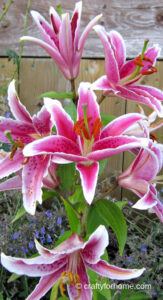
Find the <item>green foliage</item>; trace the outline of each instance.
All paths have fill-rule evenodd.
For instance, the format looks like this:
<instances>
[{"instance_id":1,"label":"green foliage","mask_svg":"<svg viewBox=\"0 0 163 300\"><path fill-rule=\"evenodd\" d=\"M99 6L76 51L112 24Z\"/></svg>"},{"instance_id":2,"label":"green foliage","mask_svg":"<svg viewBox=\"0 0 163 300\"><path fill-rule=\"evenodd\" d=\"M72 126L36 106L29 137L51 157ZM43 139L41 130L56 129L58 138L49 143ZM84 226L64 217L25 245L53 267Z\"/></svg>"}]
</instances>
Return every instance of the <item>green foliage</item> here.
<instances>
[{"instance_id":1,"label":"green foliage","mask_svg":"<svg viewBox=\"0 0 163 300\"><path fill-rule=\"evenodd\" d=\"M101 119L103 126L105 126L109 123L116 118L115 116L104 113L99 114L101 115Z\"/></svg>"},{"instance_id":2,"label":"green foliage","mask_svg":"<svg viewBox=\"0 0 163 300\"><path fill-rule=\"evenodd\" d=\"M55 245L55 248L57 246L66 240L71 236L72 232L71 230L68 230L64 232L58 239Z\"/></svg>"},{"instance_id":3,"label":"green foliage","mask_svg":"<svg viewBox=\"0 0 163 300\"><path fill-rule=\"evenodd\" d=\"M103 173L107 165L108 159L107 157L106 159L100 160L99 163L99 175L100 177Z\"/></svg>"},{"instance_id":4,"label":"green foliage","mask_svg":"<svg viewBox=\"0 0 163 300\"><path fill-rule=\"evenodd\" d=\"M57 171L57 176L59 176L60 177L61 183L60 187L63 192L63 190L69 192L70 192L72 186L75 180L75 164L73 163L69 163L71 164L67 164L59 165L59 169Z\"/></svg>"},{"instance_id":5,"label":"green foliage","mask_svg":"<svg viewBox=\"0 0 163 300\"><path fill-rule=\"evenodd\" d=\"M6 152L10 152L11 150L10 144L6 143L1 143L0 141L0 150L2 150Z\"/></svg>"},{"instance_id":6,"label":"green foliage","mask_svg":"<svg viewBox=\"0 0 163 300\"><path fill-rule=\"evenodd\" d=\"M70 101L70 103L64 107L65 111L69 114L74 122L76 122L77 116L77 110L75 105L73 101Z\"/></svg>"},{"instance_id":7,"label":"green foliage","mask_svg":"<svg viewBox=\"0 0 163 300\"><path fill-rule=\"evenodd\" d=\"M109 226L112 228L116 235L119 243L119 247L120 255L122 255L124 247L126 242L127 236L127 227L125 219L123 214L119 207L114 203L106 199L102 199L94 203L95 210L104 221L107 226Z\"/></svg>"},{"instance_id":8,"label":"green foliage","mask_svg":"<svg viewBox=\"0 0 163 300\"><path fill-rule=\"evenodd\" d=\"M65 207L65 208L69 222L70 227L72 232L75 233L80 234L80 221L73 208L63 197L61 197L64 203Z\"/></svg>"},{"instance_id":9,"label":"green foliage","mask_svg":"<svg viewBox=\"0 0 163 300\"><path fill-rule=\"evenodd\" d=\"M50 300L56 300L58 295L58 289L60 281L59 279L54 285L51 291L50 298Z\"/></svg>"},{"instance_id":10,"label":"green foliage","mask_svg":"<svg viewBox=\"0 0 163 300\"><path fill-rule=\"evenodd\" d=\"M39 98L43 98L45 97L57 99L67 99L65 98L71 99L73 98L73 94L72 92L66 93L64 92L58 93L54 91L48 91L50 92L46 92L40 95Z\"/></svg>"}]
</instances>

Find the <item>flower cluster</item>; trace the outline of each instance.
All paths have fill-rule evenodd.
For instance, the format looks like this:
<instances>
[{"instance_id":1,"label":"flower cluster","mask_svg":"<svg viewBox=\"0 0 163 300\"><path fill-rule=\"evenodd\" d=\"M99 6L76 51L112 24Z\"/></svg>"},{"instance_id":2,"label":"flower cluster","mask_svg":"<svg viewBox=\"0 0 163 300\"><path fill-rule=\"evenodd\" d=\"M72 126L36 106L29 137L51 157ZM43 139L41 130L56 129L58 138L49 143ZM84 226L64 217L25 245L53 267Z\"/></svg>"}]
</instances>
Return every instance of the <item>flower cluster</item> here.
<instances>
[{"instance_id":1,"label":"flower cluster","mask_svg":"<svg viewBox=\"0 0 163 300\"><path fill-rule=\"evenodd\" d=\"M105 226L97 224L91 232L87 233L88 210L95 202L95 196L98 179L100 161L109 157L130 150L135 157L131 165L118 178L119 185L129 189L140 198L132 207L140 210L151 209L163 223L163 207L155 186L163 181L163 177L156 175L161 171L163 163L163 149L153 131L163 126L162 120L155 123L156 116L163 118L163 92L153 87L137 84L138 80L157 71L155 63L160 50L158 46L154 46L147 50L148 41L145 41L142 53L132 60L126 63L124 42L120 34L115 31L107 33L103 27L96 24L102 15L95 17L87 26L79 39L82 2L77 2L71 20L68 13L59 16L54 8L50 8L51 25L38 12L32 11L32 15L46 42L32 37L22 37L21 40L30 41L39 45L45 49L59 67L66 79L70 80L73 94L73 101L76 106L77 118L75 122L57 99L45 98L43 106L39 112L32 117L20 101L16 92L14 80L10 84L8 90L8 99L13 119L8 116L0 118L0 140L4 143L10 143L10 152L1 154L0 167L0 179L14 173L15 175L0 184L0 190L22 189L24 209L31 215L35 214L37 202L42 203L42 188L52 190L56 189L60 198L65 203L71 230L69 237L52 250L43 248L45 231L44 225L35 235L35 243L39 256L27 259L15 258L1 254L2 265L11 272L34 277L42 277L39 283L27 300L38 299L44 296L59 279L60 292L64 298L66 294L66 287L70 299L92 299L92 291L83 287L90 282L86 267L103 277L120 280L136 278L144 272L144 268L140 269L122 269L109 264L100 258L108 245L108 233ZM105 64L106 74L93 83L81 82L77 92L75 88L75 79L78 75L84 44L88 34L93 27L103 44L105 52ZM139 105L139 113L129 113L115 119L103 127L100 111L100 102L111 95L142 103L152 108L152 113L147 117ZM69 195L59 187L63 180L58 175L58 168L62 165L67 165L75 163L74 182ZM71 201L72 194L75 194L76 182L81 182L82 191L85 202L80 201L80 196L78 203ZM102 99L97 101L95 90L103 90ZM59 227L62 223L62 217L58 216L56 222ZM53 220L53 214L47 210L46 217ZM51 243L51 237L49 233L46 237L46 243ZM28 246L31 250L35 245L31 240ZM74 228L77 217L80 224ZM132 258L128 257L129 262L132 263ZM14 235L14 240L18 237ZM146 251L144 246L142 251Z\"/></svg>"}]
</instances>

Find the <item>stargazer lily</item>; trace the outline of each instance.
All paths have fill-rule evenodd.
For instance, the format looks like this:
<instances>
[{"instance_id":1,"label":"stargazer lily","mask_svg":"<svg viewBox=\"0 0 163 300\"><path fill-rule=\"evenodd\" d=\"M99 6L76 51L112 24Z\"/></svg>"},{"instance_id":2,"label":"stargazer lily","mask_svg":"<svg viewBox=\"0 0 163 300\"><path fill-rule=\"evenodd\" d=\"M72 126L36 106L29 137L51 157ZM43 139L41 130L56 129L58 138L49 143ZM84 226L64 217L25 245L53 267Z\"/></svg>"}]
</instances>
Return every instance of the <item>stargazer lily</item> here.
<instances>
[{"instance_id":1,"label":"stargazer lily","mask_svg":"<svg viewBox=\"0 0 163 300\"><path fill-rule=\"evenodd\" d=\"M4 267L11 272L21 275L25 275L33 277L41 277L40 281L33 292L28 297L26 300L40 300L52 287L60 278L60 290L63 297L66 296L66 290L65 286L67 285L67 290L70 300L92 300L92 292L90 288L86 267L92 270L101 276L118 280L127 280L138 277L143 273L145 269L123 269L110 264L99 258L103 255L108 243L108 235L107 231L103 225L100 225L89 238L87 242L83 241L80 236L74 233L65 241L60 244L55 248L51 250L45 248L35 240L36 247L40 255L34 258L25 259L19 258L15 258L1 254L1 262Z\"/></svg>"},{"instance_id":2,"label":"stargazer lily","mask_svg":"<svg viewBox=\"0 0 163 300\"><path fill-rule=\"evenodd\" d=\"M163 176L157 176L161 169L163 164L163 153L160 148L158 144L150 142L148 149L142 149L131 165L119 176L118 181L120 185L130 190L141 198L131 207L142 210L150 209L150 211L156 213L160 220L163 222L163 204L159 199L157 191L155 187L157 183L163 183Z\"/></svg>"},{"instance_id":3,"label":"stargazer lily","mask_svg":"<svg viewBox=\"0 0 163 300\"><path fill-rule=\"evenodd\" d=\"M73 79L77 77L79 72L80 62L82 55L85 41L89 32L92 28L99 20L103 16L101 14L92 19L88 24L79 39L82 7L82 1L75 3L75 9L72 16L71 21L68 13L62 14L60 17L53 7L50 7L50 11L51 25L39 13L35 11L31 11L32 16L42 35L45 41L35 38L28 36L24 36L20 39L24 41L29 41L34 43L42 47L52 58L58 66L62 72L64 76L68 79Z\"/></svg>"},{"instance_id":4,"label":"stargazer lily","mask_svg":"<svg viewBox=\"0 0 163 300\"><path fill-rule=\"evenodd\" d=\"M36 202L37 200L40 204L42 201L42 194L43 178L46 178L47 175L51 157L48 155L39 155L26 158L23 154L23 148L29 143L35 140L40 139L51 134L52 125L49 113L44 106L38 113L38 114L31 117L29 113L24 106L19 100L18 96L15 89L15 84L13 80L9 85L8 92L8 99L10 108L13 115L15 119L0 117L0 141L7 143L11 143L11 150L0 162L0 179L8 176L13 173L19 173L19 177L13 178L10 181L11 186L14 180L17 185L21 182L20 175L22 180L23 205L27 212L31 214L35 214Z\"/></svg>"},{"instance_id":5,"label":"stargazer lily","mask_svg":"<svg viewBox=\"0 0 163 300\"><path fill-rule=\"evenodd\" d=\"M141 54L135 59L126 62L126 54L125 45L122 36L118 32L114 31L107 33L103 27L97 24L94 28L102 42L104 47L105 53L105 63L106 75L101 77L94 82L92 86L93 89L97 89L103 90L103 95L114 95L117 97L123 98L143 103L155 110L160 117L163 117L163 107L161 103L163 100L163 92L160 90L151 86L136 84L137 81L143 78L143 76L152 74L158 70L154 65L156 61L156 59L160 52L160 48L156 45L150 48L146 51L148 41L145 41L143 50Z\"/></svg>"},{"instance_id":6,"label":"stargazer lily","mask_svg":"<svg viewBox=\"0 0 163 300\"><path fill-rule=\"evenodd\" d=\"M41 154L41 155L48 154L53 154L53 161L57 163L65 163L76 162L76 168L80 174L84 195L87 202L91 204L94 196L99 169L99 165L98 161L126 150L147 145L147 140L131 137L123 136L122 133L130 126L144 117L142 115L135 113L127 114L121 117L117 118L116 126L112 126L112 122L101 130L102 125L99 110L99 106L96 101L96 96L93 91L90 90L90 83L81 83L79 89L79 97L77 111L78 112L77 121L75 124L70 117L65 111L59 101L46 98L44 102L47 109L51 116L52 123L57 127L57 135L55 136L47 137L33 142L27 145L23 150L25 156L31 156Z\"/></svg>"}]
</instances>

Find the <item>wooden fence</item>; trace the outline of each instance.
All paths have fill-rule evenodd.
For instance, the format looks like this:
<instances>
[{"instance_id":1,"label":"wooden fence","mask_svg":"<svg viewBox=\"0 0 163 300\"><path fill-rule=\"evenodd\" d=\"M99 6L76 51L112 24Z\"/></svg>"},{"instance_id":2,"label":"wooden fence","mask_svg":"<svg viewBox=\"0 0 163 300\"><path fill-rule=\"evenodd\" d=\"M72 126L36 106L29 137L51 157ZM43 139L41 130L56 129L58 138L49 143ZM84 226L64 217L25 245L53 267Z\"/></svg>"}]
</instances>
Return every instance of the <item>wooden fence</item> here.
<instances>
[{"instance_id":1,"label":"wooden fence","mask_svg":"<svg viewBox=\"0 0 163 300\"><path fill-rule=\"evenodd\" d=\"M114 29L119 31L124 37L126 43L128 59L134 57L141 52L145 38L150 38L150 46L156 43L163 47L163 1L139 0L107 0L84 0L82 17L81 32L91 18L102 12L104 16L100 23L105 26L108 30ZM16 75L17 83L20 99L31 113L36 113L42 104L42 99L39 99L39 94L52 90L59 92L68 91L70 90L69 82L67 82L58 68L55 64L40 47L32 45L29 42L24 44L23 55L20 64L20 68L18 74ZM5 86L8 80L12 77L15 67L12 61L9 62L6 53L6 49L11 49L19 53L20 47L19 39L23 34L24 19L26 10L27 0L15 0L12 4L4 18L0 23L0 87ZM87 81L92 82L100 76L105 74L104 59L104 54L102 45L96 34L92 30L88 37L83 56L79 76L76 82L76 87L82 81ZM108 98L101 105L102 112L108 113L117 116L130 112L137 111L136 103L117 98L112 99ZM63 11L72 11L76 1L72 1L44 0L31 0L31 9L36 9L48 19L48 7L61 4ZM110 174L114 171L119 172L128 165L131 160L130 155L125 153L109 159L107 173ZM142 83L152 85L163 90L163 61L160 59L157 63L158 72L144 78ZM40 37L40 33L29 15L27 26L27 35ZM0 0L0 15L8 2ZM1 104L1 111L4 113L6 97ZM151 109L145 108L147 113ZM158 135L163 134L160 129ZM163 52L160 53L163 57Z\"/></svg>"}]
</instances>

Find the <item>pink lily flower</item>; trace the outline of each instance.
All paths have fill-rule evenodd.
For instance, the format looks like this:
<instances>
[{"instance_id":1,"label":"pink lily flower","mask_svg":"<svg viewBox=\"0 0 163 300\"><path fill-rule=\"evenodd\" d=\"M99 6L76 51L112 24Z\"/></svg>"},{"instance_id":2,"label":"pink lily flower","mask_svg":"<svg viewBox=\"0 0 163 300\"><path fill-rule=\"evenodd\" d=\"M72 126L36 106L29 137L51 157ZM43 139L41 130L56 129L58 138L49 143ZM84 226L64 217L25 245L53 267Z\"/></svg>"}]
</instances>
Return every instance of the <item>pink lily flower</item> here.
<instances>
[{"instance_id":1,"label":"pink lily flower","mask_svg":"<svg viewBox=\"0 0 163 300\"><path fill-rule=\"evenodd\" d=\"M42 47L52 58L58 66L62 72L64 76L68 79L73 79L77 77L79 72L80 62L82 55L85 41L89 32L92 28L99 20L103 16L101 14L92 19L86 27L79 39L81 17L82 7L82 1L76 3L74 11L71 20L68 13L62 14L61 18L52 6L50 9L51 24L48 23L38 12L34 11L31 12L32 16L44 38L45 42L39 39L28 36L23 36L20 40L26 41L30 41Z\"/></svg>"},{"instance_id":2,"label":"pink lily flower","mask_svg":"<svg viewBox=\"0 0 163 300\"><path fill-rule=\"evenodd\" d=\"M44 106L38 114L31 117L24 106L21 103L16 92L15 87L14 81L12 81L9 86L8 91L8 99L10 108L15 120L8 118L0 117L0 141L12 144L11 152L7 153L5 158L0 160L0 179L1 179L13 173L19 173L18 177L10 179L10 189L13 183L19 185L22 177L22 183L23 203L24 207L28 213L33 214L35 213L36 205L37 200L41 205L42 201L42 194L43 178L46 178L47 175L51 157L46 155L41 155L35 156L28 158L23 155L23 149L25 145L33 141L44 137L50 135L52 126L50 119L50 115ZM10 132L10 137L7 137L6 132ZM5 186L5 183L1 184Z\"/></svg>"},{"instance_id":3,"label":"pink lily flower","mask_svg":"<svg viewBox=\"0 0 163 300\"><path fill-rule=\"evenodd\" d=\"M142 54L135 59L126 62L126 53L124 41L122 37L118 32L114 31L107 33L103 27L97 24L94 28L102 42L104 47L105 53L105 63L106 75L101 77L94 82L92 86L93 89L102 90L104 91L104 95L115 95L118 97L127 99L143 103L155 110L161 118L163 115L163 107L161 103L163 100L163 92L155 87L141 85L135 83L139 80L142 79L144 75L149 75L158 70L154 66L156 59L160 52L160 48L156 45L146 51L147 41L145 42Z\"/></svg>"},{"instance_id":4,"label":"pink lily flower","mask_svg":"<svg viewBox=\"0 0 163 300\"><path fill-rule=\"evenodd\" d=\"M52 287L60 278L60 288L62 296L66 296L65 293L66 289L65 286L67 283L67 291L70 299L73 300L77 299L80 300L92 300L92 292L89 285L89 279L86 268L87 267L99 274L101 276L118 280L126 280L138 277L143 273L145 269L123 269L109 264L105 261L100 259L104 252L108 244L108 235L107 231L103 225L101 225L92 233L87 242L83 241L80 236L74 233L67 239L69 240L63 242L55 248L51 250L45 248L35 240L36 247L40 255L34 258L27 259L15 258L1 254L1 262L4 267L11 272L15 272L20 275L25 275L33 277L41 277L40 281L33 292L28 296L27 300L40 300Z\"/></svg>"},{"instance_id":5,"label":"pink lily flower","mask_svg":"<svg viewBox=\"0 0 163 300\"><path fill-rule=\"evenodd\" d=\"M50 164L49 168L48 166L48 171L45 177L44 176L42 180L43 186L41 187L49 190L53 190L59 185L60 181L59 177L56 174L57 168L58 170L58 165L57 165L51 161ZM22 170L16 172L17 174L17 175L4 181L5 182L0 183L0 191L22 189L23 180L22 179ZM6 153L5 157L7 157L7 153L5 152Z\"/></svg>"},{"instance_id":6,"label":"pink lily flower","mask_svg":"<svg viewBox=\"0 0 163 300\"><path fill-rule=\"evenodd\" d=\"M116 125L112 126L112 122L101 130L102 123L100 118L99 107L96 100L96 96L93 91L90 90L90 83L81 83L79 89L79 97L77 110L78 114L77 121L75 124L62 107L59 101L46 98L44 102L46 108L51 115L52 122L57 128L57 136L50 136L33 142L27 145L23 150L25 156L31 156L41 154L41 155L48 154L53 154L53 161L57 163L65 163L76 162L76 169L79 171L84 194L86 201L91 204L94 196L99 169L99 165L98 161L121 152L127 150L146 145L148 141L145 139L123 136L122 133L131 125L143 118L142 115L134 113L125 115L116 119Z\"/></svg>"},{"instance_id":7,"label":"pink lily flower","mask_svg":"<svg viewBox=\"0 0 163 300\"><path fill-rule=\"evenodd\" d=\"M118 181L120 185L130 190L141 198L131 207L142 210L150 209L150 211L156 213L160 220L163 222L163 205L159 199L157 193L157 191L155 187L156 183L160 183L160 178L162 182L162 176L155 177L160 171L162 167L163 163L163 155L159 145L154 143L150 142L149 148L140 150L139 154L133 162L119 177Z\"/></svg>"}]
</instances>

